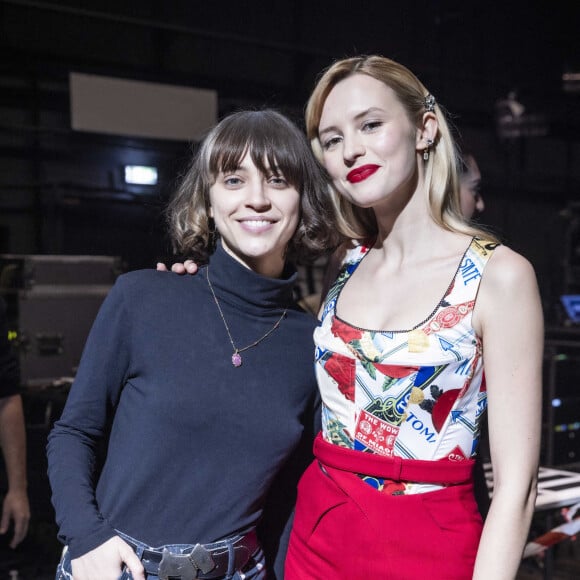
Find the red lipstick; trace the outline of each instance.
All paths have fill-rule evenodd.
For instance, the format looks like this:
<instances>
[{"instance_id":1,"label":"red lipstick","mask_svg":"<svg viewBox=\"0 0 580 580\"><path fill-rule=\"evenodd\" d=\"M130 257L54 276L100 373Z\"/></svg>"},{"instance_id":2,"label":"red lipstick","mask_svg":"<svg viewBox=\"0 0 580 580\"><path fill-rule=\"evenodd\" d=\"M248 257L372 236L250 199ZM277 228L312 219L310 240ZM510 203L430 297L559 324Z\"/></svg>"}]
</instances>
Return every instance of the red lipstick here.
<instances>
[{"instance_id":1,"label":"red lipstick","mask_svg":"<svg viewBox=\"0 0 580 580\"><path fill-rule=\"evenodd\" d=\"M363 181L369 177L373 174L379 169L379 165L369 164L355 168L347 174L347 180L351 183L358 183Z\"/></svg>"}]
</instances>

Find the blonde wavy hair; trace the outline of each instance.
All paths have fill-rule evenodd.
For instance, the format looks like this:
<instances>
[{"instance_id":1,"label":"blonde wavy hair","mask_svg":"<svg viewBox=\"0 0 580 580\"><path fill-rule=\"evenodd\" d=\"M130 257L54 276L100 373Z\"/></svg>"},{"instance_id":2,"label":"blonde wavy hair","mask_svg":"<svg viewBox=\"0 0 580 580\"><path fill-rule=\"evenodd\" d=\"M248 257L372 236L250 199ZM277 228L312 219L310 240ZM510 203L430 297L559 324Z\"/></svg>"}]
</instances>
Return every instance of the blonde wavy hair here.
<instances>
[{"instance_id":1,"label":"blonde wavy hair","mask_svg":"<svg viewBox=\"0 0 580 580\"><path fill-rule=\"evenodd\" d=\"M379 55L353 57L336 61L322 73L307 103L305 116L307 135L316 156L322 163L323 157L318 132L324 104L331 90L341 81L355 74L364 74L379 80L392 89L404 107L413 126L420 127L426 109L426 98L430 93L414 74L403 65ZM488 239L495 239L493 235L467 221L461 214L458 171L459 157L445 112L436 103L433 111L437 118L438 132L426 163L425 182L428 190L431 215L435 222L446 229ZM344 234L353 238L363 239L376 236L377 230L376 220L372 209L358 207L333 190L333 203L339 218L339 227Z\"/></svg>"}]
</instances>

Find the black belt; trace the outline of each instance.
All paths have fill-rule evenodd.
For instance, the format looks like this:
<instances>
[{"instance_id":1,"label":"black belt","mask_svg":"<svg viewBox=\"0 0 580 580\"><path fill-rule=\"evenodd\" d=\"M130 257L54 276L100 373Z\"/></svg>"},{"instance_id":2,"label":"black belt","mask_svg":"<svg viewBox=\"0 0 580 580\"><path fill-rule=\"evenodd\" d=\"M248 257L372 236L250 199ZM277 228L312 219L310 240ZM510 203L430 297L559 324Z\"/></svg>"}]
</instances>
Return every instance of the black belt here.
<instances>
[{"instance_id":1,"label":"black belt","mask_svg":"<svg viewBox=\"0 0 580 580\"><path fill-rule=\"evenodd\" d=\"M207 544L196 544L193 548L182 554L171 553L167 550L145 549L140 557L147 574L158 575L160 580L192 580L196 579L207 580L219 578L226 575L229 570L241 570L248 562L250 558L257 550L259 545L256 533L252 530L246 534ZM138 546L126 538L126 541L137 551Z\"/></svg>"}]
</instances>

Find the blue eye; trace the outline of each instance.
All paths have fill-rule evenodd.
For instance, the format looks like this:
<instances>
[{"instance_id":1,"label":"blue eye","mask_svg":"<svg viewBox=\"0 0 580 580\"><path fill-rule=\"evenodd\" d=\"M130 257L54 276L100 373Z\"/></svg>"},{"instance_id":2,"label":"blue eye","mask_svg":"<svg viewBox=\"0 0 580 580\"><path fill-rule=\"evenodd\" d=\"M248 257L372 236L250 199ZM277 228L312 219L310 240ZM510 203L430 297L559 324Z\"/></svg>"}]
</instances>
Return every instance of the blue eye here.
<instances>
[{"instance_id":1,"label":"blue eye","mask_svg":"<svg viewBox=\"0 0 580 580\"><path fill-rule=\"evenodd\" d=\"M381 126L383 122L379 121L368 121L364 123L362 127L363 131L371 131Z\"/></svg>"}]
</instances>

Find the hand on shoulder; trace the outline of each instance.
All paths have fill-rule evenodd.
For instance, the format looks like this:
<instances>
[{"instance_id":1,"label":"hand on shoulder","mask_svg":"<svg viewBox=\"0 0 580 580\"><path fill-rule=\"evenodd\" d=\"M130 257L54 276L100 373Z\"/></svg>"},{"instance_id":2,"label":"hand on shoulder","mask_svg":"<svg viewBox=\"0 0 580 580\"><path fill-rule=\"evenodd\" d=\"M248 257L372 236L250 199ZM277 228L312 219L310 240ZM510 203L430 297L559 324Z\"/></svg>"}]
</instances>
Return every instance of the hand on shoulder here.
<instances>
[{"instance_id":1,"label":"hand on shoulder","mask_svg":"<svg viewBox=\"0 0 580 580\"><path fill-rule=\"evenodd\" d=\"M198 270L197 264L192 260L186 260L183 262L177 262L171 265L171 271L179 274L196 274ZM169 271L167 267L164 263L158 262L156 265L156 270L165 272Z\"/></svg>"}]
</instances>

